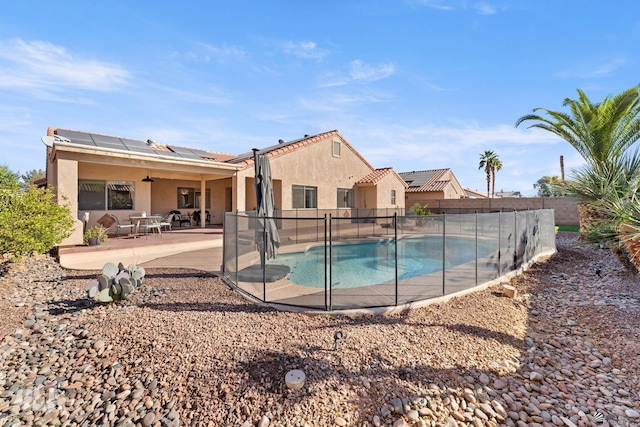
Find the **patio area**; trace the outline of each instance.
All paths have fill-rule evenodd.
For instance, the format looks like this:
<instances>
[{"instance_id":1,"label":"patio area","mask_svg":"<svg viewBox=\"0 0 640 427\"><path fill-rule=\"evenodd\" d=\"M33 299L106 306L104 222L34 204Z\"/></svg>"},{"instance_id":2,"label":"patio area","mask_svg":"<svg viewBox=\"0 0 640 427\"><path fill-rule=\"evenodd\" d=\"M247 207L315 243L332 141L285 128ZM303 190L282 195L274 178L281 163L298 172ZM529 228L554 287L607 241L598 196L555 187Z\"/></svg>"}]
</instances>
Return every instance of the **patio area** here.
<instances>
[{"instance_id":1,"label":"patio area","mask_svg":"<svg viewBox=\"0 0 640 427\"><path fill-rule=\"evenodd\" d=\"M171 231L164 231L160 234L139 235L135 238L121 234L116 237L114 232L110 234L108 239L97 246L80 245L76 246L59 248L58 255L60 265L65 268L75 270L99 270L108 262L121 263L128 265L133 263L146 267L189 268L215 272L220 271L222 262L222 241L223 231L222 226L214 226L204 228L196 227L184 227L174 226Z\"/></svg>"}]
</instances>

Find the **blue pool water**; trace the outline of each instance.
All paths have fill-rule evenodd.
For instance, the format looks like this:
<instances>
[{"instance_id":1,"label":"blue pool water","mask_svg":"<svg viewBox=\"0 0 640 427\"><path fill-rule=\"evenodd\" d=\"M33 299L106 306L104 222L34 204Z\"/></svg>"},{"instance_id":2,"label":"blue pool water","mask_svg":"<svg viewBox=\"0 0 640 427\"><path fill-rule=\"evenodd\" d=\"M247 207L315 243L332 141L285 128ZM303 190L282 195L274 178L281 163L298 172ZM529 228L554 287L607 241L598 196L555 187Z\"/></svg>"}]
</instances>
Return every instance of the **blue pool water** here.
<instances>
[{"instance_id":1,"label":"blue pool water","mask_svg":"<svg viewBox=\"0 0 640 427\"><path fill-rule=\"evenodd\" d=\"M332 288L349 288L380 284L395 281L395 245L391 241L333 245L332 250L331 270L332 276ZM443 246L442 237L434 236L398 239L398 280L425 275L442 270L443 263L446 269L475 260L476 256L475 240L457 237L447 237L446 248L446 255L443 260ZM303 252L280 254L270 263L287 265L292 269L288 277L291 282L304 286L324 288L324 247L318 246ZM487 243L479 242L478 249L478 257L486 256L497 248Z\"/></svg>"}]
</instances>

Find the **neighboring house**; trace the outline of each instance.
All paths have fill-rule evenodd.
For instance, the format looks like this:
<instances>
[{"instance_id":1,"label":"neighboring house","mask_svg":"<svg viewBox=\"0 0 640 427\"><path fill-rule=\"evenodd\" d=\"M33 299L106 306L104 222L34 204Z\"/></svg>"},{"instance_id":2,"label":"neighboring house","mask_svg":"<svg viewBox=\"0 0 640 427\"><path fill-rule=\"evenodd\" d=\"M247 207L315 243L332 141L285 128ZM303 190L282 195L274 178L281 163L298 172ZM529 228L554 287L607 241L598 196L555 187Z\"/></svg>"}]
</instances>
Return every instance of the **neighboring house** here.
<instances>
[{"instance_id":1,"label":"neighboring house","mask_svg":"<svg viewBox=\"0 0 640 427\"><path fill-rule=\"evenodd\" d=\"M473 199L479 199L488 198L487 194L476 190L473 190L466 188L464 190L466 198Z\"/></svg>"},{"instance_id":2,"label":"neighboring house","mask_svg":"<svg viewBox=\"0 0 640 427\"><path fill-rule=\"evenodd\" d=\"M256 208L253 151L240 155L226 154L166 144L50 127L43 141L47 146L47 184L54 187L59 197L66 199L77 218L82 217L82 213L90 212L89 227L106 213L114 214L126 220L130 213L146 211L155 214L165 214L172 210L191 213L197 210L210 212L213 224L222 224L224 211L251 210ZM404 208L406 183L390 168L374 169L336 130L277 144L258 151L268 155L271 165L275 207L280 210L303 209ZM74 234L62 244L73 245L82 243L82 223L78 220Z\"/></svg>"},{"instance_id":3,"label":"neighboring house","mask_svg":"<svg viewBox=\"0 0 640 427\"><path fill-rule=\"evenodd\" d=\"M506 191L502 190L500 191L495 193L494 197L497 198L521 198L522 196L520 191Z\"/></svg>"},{"instance_id":4,"label":"neighboring house","mask_svg":"<svg viewBox=\"0 0 640 427\"><path fill-rule=\"evenodd\" d=\"M408 187L405 193L405 205L409 207L413 206L417 203L423 206L431 200L440 199L458 199L466 197L465 191L451 170L450 168L442 169L407 172L399 173L400 177L407 183Z\"/></svg>"}]
</instances>

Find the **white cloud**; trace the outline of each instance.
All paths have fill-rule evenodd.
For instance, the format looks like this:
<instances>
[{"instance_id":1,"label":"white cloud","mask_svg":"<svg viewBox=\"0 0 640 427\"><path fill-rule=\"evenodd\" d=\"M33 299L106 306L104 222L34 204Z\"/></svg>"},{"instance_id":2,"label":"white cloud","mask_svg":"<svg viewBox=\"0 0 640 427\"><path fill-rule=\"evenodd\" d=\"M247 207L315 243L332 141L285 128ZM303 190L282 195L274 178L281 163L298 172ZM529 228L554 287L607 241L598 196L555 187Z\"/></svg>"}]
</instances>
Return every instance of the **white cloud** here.
<instances>
[{"instance_id":1,"label":"white cloud","mask_svg":"<svg viewBox=\"0 0 640 427\"><path fill-rule=\"evenodd\" d=\"M443 10L447 11L455 9L450 3L450 1L446 0L419 0L415 2L419 5L438 10Z\"/></svg>"},{"instance_id":2,"label":"white cloud","mask_svg":"<svg viewBox=\"0 0 640 427\"><path fill-rule=\"evenodd\" d=\"M152 86L171 95L173 102L185 102L201 104L211 104L224 105L233 103L230 99L224 96L215 88L207 88L206 93L202 90L198 92L183 90L166 86L152 84Z\"/></svg>"},{"instance_id":3,"label":"white cloud","mask_svg":"<svg viewBox=\"0 0 640 427\"><path fill-rule=\"evenodd\" d=\"M394 65L390 63L382 64L375 66L367 64L360 60L355 60L350 63L350 69L349 74L354 81L365 82L370 82L386 78L393 74L395 71Z\"/></svg>"},{"instance_id":4,"label":"white cloud","mask_svg":"<svg viewBox=\"0 0 640 427\"><path fill-rule=\"evenodd\" d=\"M226 46L220 47L205 43L200 43L198 44L202 49L204 53L199 53L189 52L185 54L185 58L197 61L203 61L207 62L212 60L221 63L225 63L241 59L245 57L245 53L243 50L233 46Z\"/></svg>"},{"instance_id":5,"label":"white cloud","mask_svg":"<svg viewBox=\"0 0 640 427\"><path fill-rule=\"evenodd\" d=\"M302 42L297 42L289 41L282 46L283 51L288 54L301 58L321 60L330 53L325 49L320 49L315 42L310 41Z\"/></svg>"},{"instance_id":6,"label":"white cloud","mask_svg":"<svg viewBox=\"0 0 640 427\"><path fill-rule=\"evenodd\" d=\"M15 39L7 42L0 42L0 87L10 89L27 90L32 91L41 96L56 92L62 92L68 89L81 89L104 92L117 90L128 83L130 72L118 65L74 56L63 47L42 41L24 41L20 39Z\"/></svg>"},{"instance_id":7,"label":"white cloud","mask_svg":"<svg viewBox=\"0 0 640 427\"><path fill-rule=\"evenodd\" d=\"M623 58L615 58L607 62L603 62L584 64L566 69L556 73L556 76L566 78L593 78L606 76L612 74L627 63L627 60Z\"/></svg>"},{"instance_id":8,"label":"white cloud","mask_svg":"<svg viewBox=\"0 0 640 427\"><path fill-rule=\"evenodd\" d=\"M472 7L480 14L485 15L489 15L497 13L497 11L495 7L485 2L479 2L481 3L477 3Z\"/></svg>"},{"instance_id":9,"label":"white cloud","mask_svg":"<svg viewBox=\"0 0 640 427\"><path fill-rule=\"evenodd\" d=\"M410 0L409 4L416 4L420 6L427 7L436 10L448 11L461 10L465 11L468 10L474 11L482 15L491 15L498 12L498 7L486 1L481 1L470 4L465 0ZM502 9L504 9L503 5Z\"/></svg>"}]
</instances>

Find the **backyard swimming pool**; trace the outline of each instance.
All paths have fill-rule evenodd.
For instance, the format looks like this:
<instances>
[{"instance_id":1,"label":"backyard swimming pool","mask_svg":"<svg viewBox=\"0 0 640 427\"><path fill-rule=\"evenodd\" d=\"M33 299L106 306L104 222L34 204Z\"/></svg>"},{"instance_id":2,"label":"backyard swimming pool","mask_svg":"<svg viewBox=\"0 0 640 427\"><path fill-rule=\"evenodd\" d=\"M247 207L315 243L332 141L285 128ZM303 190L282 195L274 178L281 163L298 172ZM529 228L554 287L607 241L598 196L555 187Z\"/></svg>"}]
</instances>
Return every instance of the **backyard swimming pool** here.
<instances>
[{"instance_id":1,"label":"backyard swimming pool","mask_svg":"<svg viewBox=\"0 0 640 427\"><path fill-rule=\"evenodd\" d=\"M495 243L479 241L476 255L475 239L447 236L444 249L442 236L426 236L418 238L405 238L397 240L398 262L398 281L425 275L447 269L473 261L478 257L484 257L498 249ZM395 281L396 246L393 239L381 241L332 245L331 259L332 289L362 287ZM280 254L268 263L290 266L291 271L287 279L293 283L307 287L324 288L325 250L322 245L303 252Z\"/></svg>"}]
</instances>

